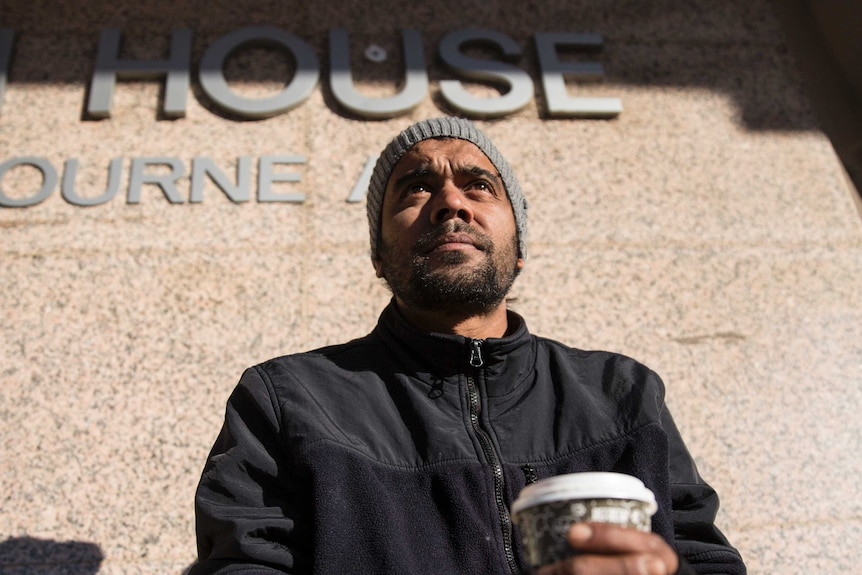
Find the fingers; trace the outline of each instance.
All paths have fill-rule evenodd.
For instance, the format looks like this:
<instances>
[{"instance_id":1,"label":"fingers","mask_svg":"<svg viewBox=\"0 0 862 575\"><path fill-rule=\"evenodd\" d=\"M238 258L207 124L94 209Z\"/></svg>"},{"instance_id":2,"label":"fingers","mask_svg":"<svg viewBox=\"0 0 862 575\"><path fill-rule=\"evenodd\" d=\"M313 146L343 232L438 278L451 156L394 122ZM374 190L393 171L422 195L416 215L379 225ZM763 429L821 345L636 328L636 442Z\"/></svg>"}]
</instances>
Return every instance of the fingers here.
<instances>
[{"instance_id":1,"label":"fingers","mask_svg":"<svg viewBox=\"0 0 862 575\"><path fill-rule=\"evenodd\" d=\"M672 575L676 570L669 570L665 562L659 559L640 556L617 556L581 555L541 568L536 575Z\"/></svg>"},{"instance_id":2,"label":"fingers","mask_svg":"<svg viewBox=\"0 0 862 575\"><path fill-rule=\"evenodd\" d=\"M573 548L600 553L651 553L659 551L662 547L666 547L668 551L672 552L663 539L654 533L642 532L609 524L593 523L579 523L572 526L568 534L568 541Z\"/></svg>"},{"instance_id":3,"label":"fingers","mask_svg":"<svg viewBox=\"0 0 862 575\"><path fill-rule=\"evenodd\" d=\"M657 535L605 524L580 523L572 527L568 534L568 540L571 546L579 551L578 555L538 570L540 575L670 575L676 572L678 565L678 559L675 553L665 541Z\"/></svg>"}]
</instances>

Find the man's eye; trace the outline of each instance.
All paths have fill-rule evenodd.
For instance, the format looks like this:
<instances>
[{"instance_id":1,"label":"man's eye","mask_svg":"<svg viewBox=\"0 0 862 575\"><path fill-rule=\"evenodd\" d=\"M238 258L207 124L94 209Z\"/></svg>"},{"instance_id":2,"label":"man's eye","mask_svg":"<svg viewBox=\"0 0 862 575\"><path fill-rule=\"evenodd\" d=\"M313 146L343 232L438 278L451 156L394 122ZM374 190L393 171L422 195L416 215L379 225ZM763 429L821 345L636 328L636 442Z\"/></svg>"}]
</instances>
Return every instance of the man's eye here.
<instances>
[{"instance_id":1,"label":"man's eye","mask_svg":"<svg viewBox=\"0 0 862 575\"><path fill-rule=\"evenodd\" d=\"M479 180L470 184L467 188L471 189L484 192L495 193L493 186L488 182L483 180Z\"/></svg>"},{"instance_id":2,"label":"man's eye","mask_svg":"<svg viewBox=\"0 0 862 575\"><path fill-rule=\"evenodd\" d=\"M407 194L423 193L427 192L428 188L425 184L421 183L417 183L409 186L406 190Z\"/></svg>"}]
</instances>

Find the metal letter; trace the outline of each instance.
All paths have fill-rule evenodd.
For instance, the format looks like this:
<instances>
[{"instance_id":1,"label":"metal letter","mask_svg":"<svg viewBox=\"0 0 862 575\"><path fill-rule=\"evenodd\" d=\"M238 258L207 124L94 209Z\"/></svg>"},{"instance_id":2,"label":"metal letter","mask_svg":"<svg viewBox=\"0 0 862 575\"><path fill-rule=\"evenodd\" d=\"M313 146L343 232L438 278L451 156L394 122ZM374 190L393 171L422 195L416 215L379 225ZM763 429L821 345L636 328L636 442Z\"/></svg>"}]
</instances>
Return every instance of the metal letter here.
<instances>
[{"instance_id":1,"label":"metal letter","mask_svg":"<svg viewBox=\"0 0 862 575\"><path fill-rule=\"evenodd\" d=\"M33 197L20 199L10 198L5 194L0 185L0 206L7 207L26 207L35 205L45 200L53 191L57 184L58 176L56 171L47 158L41 157L19 157L0 163L0 182L7 171L20 165L29 165L34 167L42 173L43 181L40 189Z\"/></svg>"},{"instance_id":2,"label":"metal letter","mask_svg":"<svg viewBox=\"0 0 862 575\"><path fill-rule=\"evenodd\" d=\"M147 158L133 158L132 161L127 204L140 204L142 184L154 184L159 186L171 204L183 203L183 200L176 188L175 184L177 180L185 175L185 168L179 159L172 157L151 157ZM171 167L171 174L144 174L145 168L149 165L166 165Z\"/></svg>"},{"instance_id":3,"label":"metal letter","mask_svg":"<svg viewBox=\"0 0 862 575\"><path fill-rule=\"evenodd\" d=\"M121 35L119 30L111 29L101 32L95 69L91 83L87 112L94 117L105 118L110 116L113 92L118 78L129 79L142 79L157 78L166 74L164 106L163 113L169 117L184 117L186 110L186 100L190 82L192 35L191 30L175 30L172 35L170 54L168 60L141 61L119 59Z\"/></svg>"},{"instance_id":4,"label":"metal letter","mask_svg":"<svg viewBox=\"0 0 862 575\"><path fill-rule=\"evenodd\" d=\"M368 189L373 171L377 160L377 156L370 156L366 162L362 172L354 186L347 200L348 203L359 203L367 194Z\"/></svg>"},{"instance_id":5,"label":"metal letter","mask_svg":"<svg viewBox=\"0 0 862 575\"><path fill-rule=\"evenodd\" d=\"M622 105L619 98L573 97L568 95L563 74L568 74L576 79L599 80L603 78L604 72L602 65L596 62L564 62L559 59L556 48L559 44L594 50L603 47L603 38L597 34L555 33L536 33L535 38L548 114L553 117L588 117L599 118L614 117L621 113Z\"/></svg>"},{"instance_id":6,"label":"metal letter","mask_svg":"<svg viewBox=\"0 0 862 575\"><path fill-rule=\"evenodd\" d=\"M330 82L335 99L348 110L363 117L377 119L393 117L407 112L419 105L428 93L428 77L425 65L421 33L415 30L402 30L403 51L405 64L405 81L401 90L397 95L383 98L372 98L364 96L355 89L351 72L349 39L347 29L332 29L330 33L330 59L331 63Z\"/></svg>"},{"instance_id":7,"label":"metal letter","mask_svg":"<svg viewBox=\"0 0 862 575\"><path fill-rule=\"evenodd\" d=\"M0 29L0 109L2 109L9 67L10 66L13 46L14 34L13 29Z\"/></svg>"},{"instance_id":8,"label":"metal letter","mask_svg":"<svg viewBox=\"0 0 862 575\"><path fill-rule=\"evenodd\" d=\"M442 39L439 49L440 55L446 64L467 78L481 81L506 84L509 90L499 98L480 98L469 93L458 80L441 80L440 85L441 94L451 105L468 114L481 117L494 117L512 113L528 104L533 96L533 83L527 72L516 67L502 62L470 58L459 51L464 44L474 42L495 46L501 49L505 57L512 59L521 55L520 47L512 38L496 31L486 30L465 29L451 32Z\"/></svg>"},{"instance_id":9,"label":"metal letter","mask_svg":"<svg viewBox=\"0 0 862 575\"><path fill-rule=\"evenodd\" d=\"M122 163L122 158L113 158L110 163L108 188L101 196L93 198L87 198L79 196L75 190L75 181L78 165L78 160L73 158L67 160L64 165L64 173L61 188L63 198L70 204L81 206L93 206L105 203L112 199L116 194L119 188L121 175Z\"/></svg>"},{"instance_id":10,"label":"metal letter","mask_svg":"<svg viewBox=\"0 0 862 575\"><path fill-rule=\"evenodd\" d=\"M267 118L284 112L296 106L306 99L316 87L319 77L319 64L314 51L308 44L298 37L285 31L270 27L249 27L232 32L220 38L209 47L204 54L200 64L200 80L202 89L214 102L231 112L246 118ZM243 45L249 43L282 48L292 55L296 62L296 73L282 92L272 97L261 99L251 99L238 96L231 91L223 72L224 64L229 55Z\"/></svg>"},{"instance_id":11,"label":"metal letter","mask_svg":"<svg viewBox=\"0 0 862 575\"><path fill-rule=\"evenodd\" d=\"M301 193L288 194L282 195L275 195L271 190L271 184L274 182L297 182L301 180L301 175L296 173L285 173L277 174L272 171L275 164L304 164L305 160L304 156L261 156L259 163L258 188L258 202L289 202L300 203L305 200L305 195Z\"/></svg>"},{"instance_id":12,"label":"metal letter","mask_svg":"<svg viewBox=\"0 0 862 575\"><path fill-rule=\"evenodd\" d=\"M199 203L203 201L204 179L207 175L234 203L249 202L252 175L251 168L251 156L238 157L236 172L237 176L236 185L232 184L225 175L209 157L197 157L192 159L192 168L190 202Z\"/></svg>"}]
</instances>

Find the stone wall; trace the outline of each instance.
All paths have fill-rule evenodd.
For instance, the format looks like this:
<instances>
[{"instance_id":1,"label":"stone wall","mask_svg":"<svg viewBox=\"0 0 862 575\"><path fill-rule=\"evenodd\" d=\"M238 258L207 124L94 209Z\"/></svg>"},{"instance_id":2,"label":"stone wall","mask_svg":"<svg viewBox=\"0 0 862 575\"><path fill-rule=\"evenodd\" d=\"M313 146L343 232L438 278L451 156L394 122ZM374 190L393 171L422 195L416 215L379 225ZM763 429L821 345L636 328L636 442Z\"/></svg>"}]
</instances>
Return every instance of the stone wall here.
<instances>
[{"instance_id":1,"label":"stone wall","mask_svg":"<svg viewBox=\"0 0 862 575\"><path fill-rule=\"evenodd\" d=\"M84 6L12 0L0 7L0 27L15 30L14 47L0 113L0 161L42 157L57 171L58 185L44 201L27 208L0 208L0 446L0 571L7 573L180 574L194 559L192 495L206 454L220 427L225 401L243 368L271 357L366 334L389 297L369 265L364 203L347 201L367 161L399 130L416 120L455 112L439 94L439 82L454 76L434 55L442 37L458 28L485 28L511 36L524 53L515 61L535 82L535 96L525 108L501 118L478 120L518 172L530 204L529 258L511 304L536 332L578 347L618 350L649 364L666 380L670 406L703 474L723 496L719 523L756 573L847 573L859 564L862 506L858 488L862 362L862 227L853 192L813 113L779 21L767 0L620 2L560 1L543 2L327 3L266 2L217 8L208 3L89 2ZM231 31L254 25L276 26L306 40L321 61L321 83L304 102L287 112L259 120L241 119L208 98L197 78L197 64L208 47ZM165 59L173 29L191 29L194 67L184 117L163 113L164 83L157 79L119 82L109 119L94 119L85 109L102 29L121 29L127 59ZM348 113L334 99L328 79L328 37L334 27L349 30L357 86L372 97L392 95L401 76L398 29L420 30L431 83L427 97L407 115L373 121ZM570 94L620 98L624 111L613 119L550 118L540 84L533 39L536 32L591 32L605 37L602 51L566 55L603 64L603 83L571 82ZM190 203L192 159L207 157L230 178L245 155L256 178L261 157L303 156L302 163L275 165L276 173L299 175L299 181L273 183L273 194L303 194L302 202L234 202L209 180L202 189L203 201ZM295 71L293 61L270 48L240 50L224 67L232 89L250 100L277 94ZM81 197L98 197L107 187L112 159L119 158L120 190L112 200L86 208L67 202L60 193L65 161L79 160L75 189ZM166 167L140 163L165 156L180 161L175 195L143 184L138 203L127 203L134 162L148 174L168 174ZM32 165L8 169L0 182L5 198L26 199L42 186L42 176ZM377 63L362 54L372 44L384 49L389 58ZM496 97L493 87L470 86L477 96ZM485 48L476 57L501 58Z\"/></svg>"}]
</instances>

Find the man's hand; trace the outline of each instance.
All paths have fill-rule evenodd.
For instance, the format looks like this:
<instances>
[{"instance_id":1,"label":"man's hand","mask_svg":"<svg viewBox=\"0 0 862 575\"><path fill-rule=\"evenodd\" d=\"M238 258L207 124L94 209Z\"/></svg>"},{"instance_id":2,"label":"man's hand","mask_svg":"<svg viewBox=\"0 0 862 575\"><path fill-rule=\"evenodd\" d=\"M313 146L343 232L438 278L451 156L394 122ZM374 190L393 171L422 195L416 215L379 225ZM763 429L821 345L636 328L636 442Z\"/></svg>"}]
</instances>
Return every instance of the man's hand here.
<instances>
[{"instance_id":1,"label":"man's hand","mask_svg":"<svg viewBox=\"0 0 862 575\"><path fill-rule=\"evenodd\" d=\"M567 537L569 544L580 552L578 555L540 569L537 575L673 575L677 570L679 563L677 555L663 539L654 533L646 533L613 525L594 523L580 523L574 525L570 530Z\"/></svg>"}]
</instances>

